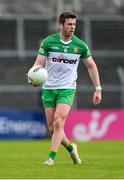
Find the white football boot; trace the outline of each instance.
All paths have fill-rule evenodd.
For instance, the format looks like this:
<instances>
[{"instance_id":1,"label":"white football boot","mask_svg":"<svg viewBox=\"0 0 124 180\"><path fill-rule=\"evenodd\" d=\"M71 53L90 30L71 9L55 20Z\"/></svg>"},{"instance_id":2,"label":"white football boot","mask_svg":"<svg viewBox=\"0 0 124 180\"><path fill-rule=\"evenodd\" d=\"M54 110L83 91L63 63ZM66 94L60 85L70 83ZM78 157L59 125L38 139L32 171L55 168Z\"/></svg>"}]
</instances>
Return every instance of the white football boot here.
<instances>
[{"instance_id":1,"label":"white football boot","mask_svg":"<svg viewBox=\"0 0 124 180\"><path fill-rule=\"evenodd\" d=\"M51 158L47 158L49 159L45 161L41 164L45 165L49 165L48 166L54 165L54 160Z\"/></svg>"},{"instance_id":2,"label":"white football boot","mask_svg":"<svg viewBox=\"0 0 124 180\"><path fill-rule=\"evenodd\" d=\"M73 143L74 144L71 144L73 148L72 152L70 152L70 155L72 159L74 164L81 164L81 159L80 159L78 154L77 145Z\"/></svg>"}]
</instances>

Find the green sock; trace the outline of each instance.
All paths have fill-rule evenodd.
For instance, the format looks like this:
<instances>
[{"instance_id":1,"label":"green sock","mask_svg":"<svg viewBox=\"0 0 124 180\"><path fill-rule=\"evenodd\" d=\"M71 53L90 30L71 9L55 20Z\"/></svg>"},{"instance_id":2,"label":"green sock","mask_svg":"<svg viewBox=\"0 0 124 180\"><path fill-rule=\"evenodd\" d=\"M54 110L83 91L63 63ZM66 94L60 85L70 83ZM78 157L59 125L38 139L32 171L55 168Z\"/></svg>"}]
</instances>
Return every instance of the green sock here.
<instances>
[{"instance_id":1,"label":"green sock","mask_svg":"<svg viewBox=\"0 0 124 180\"><path fill-rule=\"evenodd\" d=\"M74 147L70 144L65 148L70 152L72 152L73 148Z\"/></svg>"},{"instance_id":2,"label":"green sock","mask_svg":"<svg viewBox=\"0 0 124 180\"><path fill-rule=\"evenodd\" d=\"M49 158L52 158L54 161L56 154L56 152L52 151L49 153Z\"/></svg>"}]
</instances>

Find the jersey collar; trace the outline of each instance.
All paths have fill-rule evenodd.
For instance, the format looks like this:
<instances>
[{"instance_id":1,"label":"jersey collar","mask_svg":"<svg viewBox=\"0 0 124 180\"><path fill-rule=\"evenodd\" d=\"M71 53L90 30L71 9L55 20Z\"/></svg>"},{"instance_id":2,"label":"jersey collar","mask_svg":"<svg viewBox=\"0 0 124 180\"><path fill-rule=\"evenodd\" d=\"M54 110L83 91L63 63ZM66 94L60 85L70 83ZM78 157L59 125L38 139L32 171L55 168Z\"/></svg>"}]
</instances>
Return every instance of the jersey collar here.
<instances>
[{"instance_id":1,"label":"jersey collar","mask_svg":"<svg viewBox=\"0 0 124 180\"><path fill-rule=\"evenodd\" d=\"M72 42L72 38L70 41L64 41L60 38L60 41L64 44L70 44L68 43ZM60 33L59 36L60 37Z\"/></svg>"}]
</instances>

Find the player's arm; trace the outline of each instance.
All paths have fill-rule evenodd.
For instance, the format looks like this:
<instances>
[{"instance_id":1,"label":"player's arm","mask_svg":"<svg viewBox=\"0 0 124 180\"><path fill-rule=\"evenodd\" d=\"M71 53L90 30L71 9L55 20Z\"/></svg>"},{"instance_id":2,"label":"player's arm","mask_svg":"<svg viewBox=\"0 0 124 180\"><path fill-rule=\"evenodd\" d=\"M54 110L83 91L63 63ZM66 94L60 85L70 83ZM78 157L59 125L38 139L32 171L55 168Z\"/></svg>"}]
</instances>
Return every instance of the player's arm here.
<instances>
[{"instance_id":1,"label":"player's arm","mask_svg":"<svg viewBox=\"0 0 124 180\"><path fill-rule=\"evenodd\" d=\"M38 54L34 63L33 66L44 66L45 64L45 62L47 58L48 57Z\"/></svg>"},{"instance_id":2,"label":"player's arm","mask_svg":"<svg viewBox=\"0 0 124 180\"><path fill-rule=\"evenodd\" d=\"M101 97L101 92L102 88L101 88L99 75L97 67L92 57L91 56L89 57L84 59L84 64L85 64L87 68L91 79L94 85L95 89L95 90L93 98L93 103L96 105L100 103L101 101L102 95Z\"/></svg>"},{"instance_id":3,"label":"player's arm","mask_svg":"<svg viewBox=\"0 0 124 180\"><path fill-rule=\"evenodd\" d=\"M100 82L98 70L96 65L92 57L90 57L85 59L84 60L84 64L85 64L87 68L91 79L94 85L94 87L100 86Z\"/></svg>"},{"instance_id":4,"label":"player's arm","mask_svg":"<svg viewBox=\"0 0 124 180\"><path fill-rule=\"evenodd\" d=\"M34 63L33 66L44 66L46 60L48 56L48 50L49 52L48 47L48 42L47 44L46 39L41 42L38 54Z\"/></svg>"},{"instance_id":5,"label":"player's arm","mask_svg":"<svg viewBox=\"0 0 124 180\"><path fill-rule=\"evenodd\" d=\"M40 55L38 54L34 63L32 67L37 66L44 66L45 62L47 58L46 56ZM27 76L28 80L28 84L32 85L32 82L31 81Z\"/></svg>"},{"instance_id":6,"label":"player's arm","mask_svg":"<svg viewBox=\"0 0 124 180\"><path fill-rule=\"evenodd\" d=\"M41 42L38 54L34 63L32 67L37 66L44 66L45 64L46 58L47 60L48 53L47 42L46 44L44 40L43 42ZM28 83L31 84L29 77L28 79Z\"/></svg>"}]
</instances>

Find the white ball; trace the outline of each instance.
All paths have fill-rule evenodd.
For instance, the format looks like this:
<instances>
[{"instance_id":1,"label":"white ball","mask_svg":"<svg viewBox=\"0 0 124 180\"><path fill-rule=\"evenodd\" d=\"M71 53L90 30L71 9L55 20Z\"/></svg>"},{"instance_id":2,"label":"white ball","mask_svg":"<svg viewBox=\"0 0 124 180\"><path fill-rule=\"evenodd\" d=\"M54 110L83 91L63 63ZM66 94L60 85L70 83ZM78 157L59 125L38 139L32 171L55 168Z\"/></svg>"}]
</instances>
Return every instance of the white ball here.
<instances>
[{"instance_id":1,"label":"white ball","mask_svg":"<svg viewBox=\"0 0 124 180\"><path fill-rule=\"evenodd\" d=\"M34 66L36 67L32 67L28 72L28 78L30 82L31 80L31 83L35 86L39 86L43 84L47 79L48 78L48 74L46 70L46 69L41 66Z\"/></svg>"}]
</instances>

